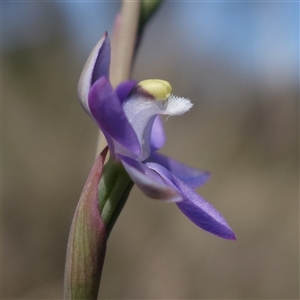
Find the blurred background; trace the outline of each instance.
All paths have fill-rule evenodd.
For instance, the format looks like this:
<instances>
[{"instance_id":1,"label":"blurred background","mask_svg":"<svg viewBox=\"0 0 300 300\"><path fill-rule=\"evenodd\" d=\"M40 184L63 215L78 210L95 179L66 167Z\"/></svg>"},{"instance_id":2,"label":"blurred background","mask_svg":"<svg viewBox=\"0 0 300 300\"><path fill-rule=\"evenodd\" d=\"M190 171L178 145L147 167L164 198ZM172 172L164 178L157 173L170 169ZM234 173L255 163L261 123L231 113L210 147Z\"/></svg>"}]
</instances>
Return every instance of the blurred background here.
<instances>
[{"instance_id":1,"label":"blurred background","mask_svg":"<svg viewBox=\"0 0 300 300\"><path fill-rule=\"evenodd\" d=\"M165 123L168 140L162 152L192 166L211 171L214 177L198 191L222 213L237 235L237 242L223 240L198 229L171 203L160 203L147 198L135 187L109 239L99 299L299 299L299 163L298 159L299 67L299 2L165 2L147 27L135 63L132 77L137 80L156 78L168 80L172 84L174 94L192 99L195 108L183 116L170 118ZM120 7L120 2L2 2L2 44L3 178L2 295L3 299L61 299L63 295L63 278L66 247L70 225L77 202L94 159L98 133L97 127L81 108L76 93L77 83L84 64L90 52L106 29L111 34L114 18Z\"/></svg>"}]
</instances>

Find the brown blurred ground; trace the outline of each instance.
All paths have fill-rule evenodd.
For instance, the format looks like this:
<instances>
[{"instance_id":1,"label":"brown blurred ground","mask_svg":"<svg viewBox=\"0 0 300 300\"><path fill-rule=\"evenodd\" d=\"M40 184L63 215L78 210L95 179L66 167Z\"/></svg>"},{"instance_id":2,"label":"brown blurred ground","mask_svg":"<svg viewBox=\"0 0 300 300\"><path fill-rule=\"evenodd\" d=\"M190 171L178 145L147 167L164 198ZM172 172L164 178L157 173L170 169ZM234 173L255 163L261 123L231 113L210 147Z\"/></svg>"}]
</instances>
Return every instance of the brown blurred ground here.
<instances>
[{"instance_id":1,"label":"brown blurred ground","mask_svg":"<svg viewBox=\"0 0 300 300\"><path fill-rule=\"evenodd\" d=\"M237 241L231 242L216 238L197 228L183 216L174 204L164 204L148 199L135 187L110 237L100 293L102 299L299 299L299 228L298 119L298 88L282 85L270 85L268 76L264 82L250 81L235 70L233 65L199 53L198 61L192 60L174 47L160 51L158 55L149 50L155 41L155 28L147 32L136 63L133 77L137 79L162 78L172 82L174 93L191 98L195 105L192 111L181 117L171 118L165 123L168 140L163 152L192 166L210 170L214 176L199 192L221 211L236 233ZM81 108L77 100L76 85L84 61L77 61L63 38L55 36L31 48L20 48L5 54L3 60L2 104L3 108L3 236L2 241L3 299L61 299L66 245L71 220L84 183L93 161L97 135L97 128Z\"/></svg>"}]
</instances>

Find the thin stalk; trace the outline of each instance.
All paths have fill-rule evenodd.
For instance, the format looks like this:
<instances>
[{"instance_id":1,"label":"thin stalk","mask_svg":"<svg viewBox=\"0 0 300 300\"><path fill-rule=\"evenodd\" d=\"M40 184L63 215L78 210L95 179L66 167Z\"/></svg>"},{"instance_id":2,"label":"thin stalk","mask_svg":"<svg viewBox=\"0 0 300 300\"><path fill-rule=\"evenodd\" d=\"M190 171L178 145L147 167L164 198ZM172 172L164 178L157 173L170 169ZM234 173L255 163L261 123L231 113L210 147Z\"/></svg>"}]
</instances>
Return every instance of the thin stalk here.
<instances>
[{"instance_id":1,"label":"thin stalk","mask_svg":"<svg viewBox=\"0 0 300 300\"><path fill-rule=\"evenodd\" d=\"M140 14L140 0L132 0L134 1L123 0L122 3L121 13L117 17L115 23L114 30L112 38L112 51L110 71L110 80L114 88L120 83L129 79L130 75L136 41L136 37L137 33ZM96 151L96 157L102 149L106 146L106 142L104 137L101 131L99 133L97 146Z\"/></svg>"}]
</instances>

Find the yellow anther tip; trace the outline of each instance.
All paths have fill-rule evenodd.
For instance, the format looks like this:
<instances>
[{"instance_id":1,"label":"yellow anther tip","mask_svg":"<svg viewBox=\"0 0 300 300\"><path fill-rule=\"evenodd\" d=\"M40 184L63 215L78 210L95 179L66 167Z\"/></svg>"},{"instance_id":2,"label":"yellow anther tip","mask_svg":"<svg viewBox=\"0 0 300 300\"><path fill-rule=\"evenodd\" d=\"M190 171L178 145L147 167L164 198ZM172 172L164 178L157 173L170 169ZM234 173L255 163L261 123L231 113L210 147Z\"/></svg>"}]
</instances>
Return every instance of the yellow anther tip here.
<instances>
[{"instance_id":1,"label":"yellow anther tip","mask_svg":"<svg viewBox=\"0 0 300 300\"><path fill-rule=\"evenodd\" d=\"M139 82L138 84L141 88L147 92L152 95L158 100L166 100L171 94L172 88L169 82L165 81L166 80L154 79L149 79Z\"/></svg>"}]
</instances>

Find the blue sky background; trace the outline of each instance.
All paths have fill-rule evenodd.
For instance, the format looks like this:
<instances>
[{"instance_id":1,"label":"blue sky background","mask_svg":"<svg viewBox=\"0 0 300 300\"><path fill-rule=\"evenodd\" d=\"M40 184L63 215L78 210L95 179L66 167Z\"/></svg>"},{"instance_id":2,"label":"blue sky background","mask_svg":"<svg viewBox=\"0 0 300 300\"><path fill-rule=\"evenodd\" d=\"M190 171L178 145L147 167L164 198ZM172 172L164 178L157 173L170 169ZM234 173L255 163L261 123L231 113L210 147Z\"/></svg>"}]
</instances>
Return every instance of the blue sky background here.
<instances>
[{"instance_id":1,"label":"blue sky background","mask_svg":"<svg viewBox=\"0 0 300 300\"><path fill-rule=\"evenodd\" d=\"M153 22L158 22L167 42L172 34L177 34L180 39L179 47L183 46L196 56L199 51L213 55L218 58L225 59L252 76L256 76L259 68L263 71L267 69L274 73L274 78L283 78L280 73L295 78L299 68L299 2L229 2L225 1L211 2L184 2L165 2ZM78 53L84 58L105 30L111 31L114 17L121 4L117 2L79 2L56 2L57 8L66 25L62 29L75 46L74 53ZM3 38L3 47L4 51L23 45L30 45L41 42L48 37L54 24L49 16L45 18L44 3L3 3L3 27L4 33L9 33L9 38ZM163 17L168 13L168 18Z\"/></svg>"}]
</instances>

